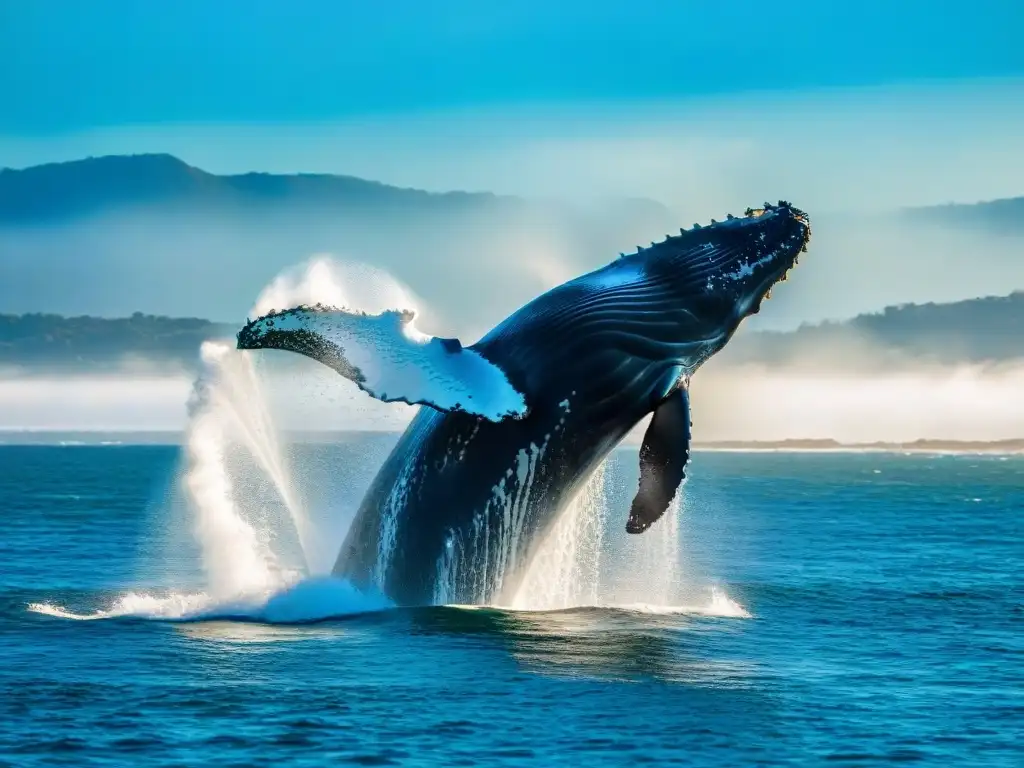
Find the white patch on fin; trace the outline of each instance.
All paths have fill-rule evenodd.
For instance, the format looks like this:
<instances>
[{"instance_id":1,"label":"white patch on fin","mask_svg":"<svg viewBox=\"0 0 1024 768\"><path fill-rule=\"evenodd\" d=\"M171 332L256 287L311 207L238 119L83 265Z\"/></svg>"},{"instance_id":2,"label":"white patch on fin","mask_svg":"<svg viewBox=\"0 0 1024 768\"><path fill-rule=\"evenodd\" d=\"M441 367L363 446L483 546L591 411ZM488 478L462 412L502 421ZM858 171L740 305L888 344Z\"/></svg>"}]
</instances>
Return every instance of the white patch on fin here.
<instances>
[{"instance_id":1,"label":"white patch on fin","mask_svg":"<svg viewBox=\"0 0 1024 768\"><path fill-rule=\"evenodd\" d=\"M525 399L511 384L503 371L476 352L462 347L457 340L432 337L422 333L413 326L414 312L392 310L375 315L318 307L301 307L270 314L247 324L238 335L238 348L243 349L275 348L296 352L315 359L356 383L364 391L380 401L427 405L443 412L460 411L496 421L509 417L522 417L527 411Z\"/></svg>"}]
</instances>

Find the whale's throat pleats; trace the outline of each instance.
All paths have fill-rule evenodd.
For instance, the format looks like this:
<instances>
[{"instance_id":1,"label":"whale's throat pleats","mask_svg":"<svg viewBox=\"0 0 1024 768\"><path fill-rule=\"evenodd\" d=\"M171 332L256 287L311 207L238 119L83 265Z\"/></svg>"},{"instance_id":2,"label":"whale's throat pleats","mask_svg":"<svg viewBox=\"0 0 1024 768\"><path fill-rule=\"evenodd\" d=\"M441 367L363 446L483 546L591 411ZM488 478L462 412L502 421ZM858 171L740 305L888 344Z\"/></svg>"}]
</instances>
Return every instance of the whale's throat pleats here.
<instances>
[{"instance_id":1,"label":"whale's throat pleats","mask_svg":"<svg viewBox=\"0 0 1024 768\"><path fill-rule=\"evenodd\" d=\"M640 448L640 472L639 489L632 503L626 526L627 533L641 533L651 527L667 510L685 476L685 470L690 454L691 421L688 390L681 386L667 398L655 411Z\"/></svg>"},{"instance_id":2,"label":"whale's throat pleats","mask_svg":"<svg viewBox=\"0 0 1024 768\"><path fill-rule=\"evenodd\" d=\"M692 308L697 295L688 295L689 287L681 284L664 270L648 271L641 261L626 258L558 287L538 297L505 320L471 348L505 371L514 385L530 399L549 393L561 399L560 385L571 382L583 398L579 384L595 393L597 389L618 390L643 403L648 394L644 391L672 367L686 368L691 361L701 359L716 339L717 330L704 328Z\"/></svg>"}]
</instances>

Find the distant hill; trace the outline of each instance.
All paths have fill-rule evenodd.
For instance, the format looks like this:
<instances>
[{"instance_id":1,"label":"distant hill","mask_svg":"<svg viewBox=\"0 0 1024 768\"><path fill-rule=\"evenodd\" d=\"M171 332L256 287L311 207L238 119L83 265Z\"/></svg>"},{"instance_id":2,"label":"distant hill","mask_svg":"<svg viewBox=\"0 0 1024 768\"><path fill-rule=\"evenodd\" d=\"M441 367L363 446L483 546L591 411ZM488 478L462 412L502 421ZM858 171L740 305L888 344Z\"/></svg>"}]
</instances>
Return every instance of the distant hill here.
<instances>
[{"instance_id":1,"label":"distant hill","mask_svg":"<svg viewBox=\"0 0 1024 768\"><path fill-rule=\"evenodd\" d=\"M0 315L0 368L11 367L33 370L97 372L115 370L129 361L165 368L196 369L199 348L203 341L213 338L233 338L237 329L196 318L170 318L137 313L127 318L109 319L85 316L73 317L40 314Z\"/></svg>"},{"instance_id":2,"label":"distant hill","mask_svg":"<svg viewBox=\"0 0 1024 768\"><path fill-rule=\"evenodd\" d=\"M976 230L1000 234L1024 235L1024 197L1020 197L967 204L952 204L906 210L903 214L907 221L954 229Z\"/></svg>"},{"instance_id":3,"label":"distant hill","mask_svg":"<svg viewBox=\"0 0 1024 768\"><path fill-rule=\"evenodd\" d=\"M0 226L58 223L115 210L158 207L166 210L256 214L287 209L326 212L343 215L389 212L474 211L490 207L510 209L530 207L530 200L484 192L451 191L438 193L395 186L351 176L316 173L276 174L255 172L232 175L216 175L190 165L170 154L109 155L19 169L0 168ZM1024 232L1024 196L969 204L954 204L907 209L899 214L908 221L957 227L969 227L1018 233ZM664 217L666 208L653 200L635 199L624 202L633 215Z\"/></svg>"},{"instance_id":4,"label":"distant hill","mask_svg":"<svg viewBox=\"0 0 1024 768\"><path fill-rule=\"evenodd\" d=\"M804 326L793 332L741 332L712 363L716 367L754 363L768 366L795 365L836 370L927 362L943 364L1024 359L1024 291L1000 297L989 297L953 303L893 306L874 314L861 315L847 321ZM238 327L194 318L170 318L137 313L128 318L64 317L53 315L0 315L0 365L37 370L113 371L126 360L193 370L201 342L211 338L233 339Z\"/></svg>"},{"instance_id":5,"label":"distant hill","mask_svg":"<svg viewBox=\"0 0 1024 768\"><path fill-rule=\"evenodd\" d=\"M450 192L437 194L420 190L399 188L354 177L324 174L279 175L264 173L218 176L191 166L170 154L109 156L36 166L20 170L0 169L0 224L36 224L60 222L117 209L159 207L180 212L187 211L250 213L286 208L354 213L482 207L497 203L508 206L525 204L514 197L500 198L489 193Z\"/></svg>"},{"instance_id":6,"label":"distant hill","mask_svg":"<svg viewBox=\"0 0 1024 768\"><path fill-rule=\"evenodd\" d=\"M139 209L160 209L167 213L235 214L260 216L273 213L327 214L356 219L367 215L476 213L485 210L524 213L536 208L540 202L488 192L445 191L437 192L399 187L347 175L303 173L279 174L256 172L233 175L214 175L166 153L97 157L18 169L0 168L0 227L61 223L106 212ZM662 204L642 197L615 201L615 210L633 218L662 219L669 213ZM571 211L564 209L556 212L563 217Z\"/></svg>"},{"instance_id":7,"label":"distant hill","mask_svg":"<svg viewBox=\"0 0 1024 768\"><path fill-rule=\"evenodd\" d=\"M739 335L722 354L722 363L798 364L839 369L891 365L909 362L946 364L1024 359L1024 291L1017 291L1005 296L979 298L951 303L912 304L886 307L882 312L860 315L847 321L805 325L792 332L767 332Z\"/></svg>"}]
</instances>

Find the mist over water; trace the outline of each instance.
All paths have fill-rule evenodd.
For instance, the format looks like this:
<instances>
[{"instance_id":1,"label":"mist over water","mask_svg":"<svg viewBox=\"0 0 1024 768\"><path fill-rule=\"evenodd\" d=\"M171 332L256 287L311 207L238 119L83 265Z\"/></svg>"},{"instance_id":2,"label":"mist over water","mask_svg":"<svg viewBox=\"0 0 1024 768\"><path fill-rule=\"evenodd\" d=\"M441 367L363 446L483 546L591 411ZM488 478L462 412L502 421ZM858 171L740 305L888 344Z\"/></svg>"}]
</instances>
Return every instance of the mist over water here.
<instances>
[{"instance_id":1,"label":"mist over water","mask_svg":"<svg viewBox=\"0 0 1024 768\"><path fill-rule=\"evenodd\" d=\"M733 366L714 359L693 377L694 441L828 438L845 442L1015 439L1024 435L1024 364L947 366L906 363L882 370L837 370L824 363L782 366L749 365ZM19 439L13 432L180 432L188 427L187 403L194 383L185 377L141 378L126 376L25 376L0 379L0 431L0 443ZM402 404L384 404L369 398L332 371L312 361L285 353L272 352L252 361L264 398L277 423L285 429L401 431L416 410Z\"/></svg>"},{"instance_id":2,"label":"mist over water","mask_svg":"<svg viewBox=\"0 0 1024 768\"><path fill-rule=\"evenodd\" d=\"M989 441L1021 438L1024 428L1024 364L1017 362L998 365L983 364L946 366L908 362L889 370L855 371L830 369L827 365L770 367L763 365L725 366L713 360L692 379L694 430L698 440L744 440L831 439L849 443L874 442L910 442L920 439Z\"/></svg>"}]
</instances>

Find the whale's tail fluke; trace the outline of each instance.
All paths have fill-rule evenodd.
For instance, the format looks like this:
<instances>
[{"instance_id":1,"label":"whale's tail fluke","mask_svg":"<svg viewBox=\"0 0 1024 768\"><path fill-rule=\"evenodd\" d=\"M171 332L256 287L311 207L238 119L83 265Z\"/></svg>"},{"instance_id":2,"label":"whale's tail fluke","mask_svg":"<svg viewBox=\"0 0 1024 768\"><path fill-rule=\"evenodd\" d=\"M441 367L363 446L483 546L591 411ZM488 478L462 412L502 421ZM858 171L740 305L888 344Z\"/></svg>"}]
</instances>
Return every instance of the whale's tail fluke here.
<instances>
[{"instance_id":1,"label":"whale's tail fluke","mask_svg":"<svg viewBox=\"0 0 1024 768\"><path fill-rule=\"evenodd\" d=\"M495 421L525 415L527 408L523 395L514 388L502 370L471 349L463 348L458 339L444 339L423 334L413 326L414 312L393 310L374 315L318 305L272 312L247 324L237 335L237 347L244 350L277 349L295 352L319 361L355 383L370 396L382 401L426 405L444 412L460 411Z\"/></svg>"}]
</instances>

